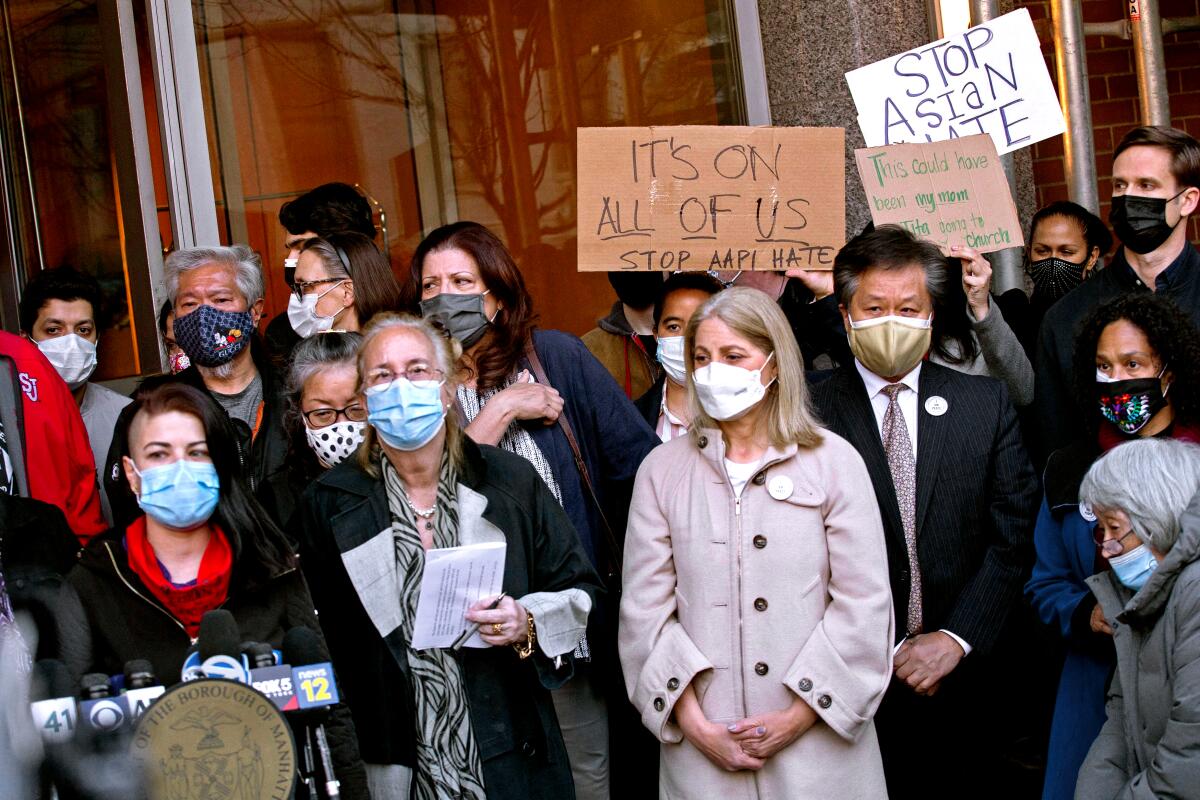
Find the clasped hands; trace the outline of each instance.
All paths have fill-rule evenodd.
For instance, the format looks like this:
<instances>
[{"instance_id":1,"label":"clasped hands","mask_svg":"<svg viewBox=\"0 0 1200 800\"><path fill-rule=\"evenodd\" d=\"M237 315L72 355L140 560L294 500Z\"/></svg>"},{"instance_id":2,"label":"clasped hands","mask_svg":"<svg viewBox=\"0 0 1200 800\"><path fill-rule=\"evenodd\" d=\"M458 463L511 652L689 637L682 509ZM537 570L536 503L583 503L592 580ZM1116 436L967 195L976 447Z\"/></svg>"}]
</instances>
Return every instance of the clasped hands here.
<instances>
[{"instance_id":1,"label":"clasped hands","mask_svg":"<svg viewBox=\"0 0 1200 800\"><path fill-rule=\"evenodd\" d=\"M818 717L811 707L798 697L785 709L754 715L730 724L713 723L704 717L689 685L677 706L679 723L685 737L716 765L728 771L760 770L767 760L794 742L816 722Z\"/></svg>"}]
</instances>

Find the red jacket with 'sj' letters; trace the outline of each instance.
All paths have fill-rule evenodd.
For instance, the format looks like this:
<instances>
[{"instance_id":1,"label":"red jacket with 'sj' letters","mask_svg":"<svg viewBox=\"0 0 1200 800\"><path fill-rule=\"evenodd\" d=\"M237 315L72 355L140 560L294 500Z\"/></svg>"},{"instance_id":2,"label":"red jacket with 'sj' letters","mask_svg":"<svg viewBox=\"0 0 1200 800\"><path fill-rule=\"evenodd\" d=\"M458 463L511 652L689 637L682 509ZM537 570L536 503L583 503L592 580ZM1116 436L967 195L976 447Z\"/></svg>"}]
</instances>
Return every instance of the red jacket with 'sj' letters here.
<instances>
[{"instance_id":1,"label":"red jacket with 'sj' letters","mask_svg":"<svg viewBox=\"0 0 1200 800\"><path fill-rule=\"evenodd\" d=\"M15 387L20 393L24 429L19 432L25 452L25 471L31 497L58 506L64 513L72 530L83 543L107 528L102 512L96 477L96 468L86 429L71 391L36 345L21 337L0 330L0 354L12 360L16 374ZM8 380L0 383L0 391L9 391ZM19 433L5 431L7 438Z\"/></svg>"}]
</instances>

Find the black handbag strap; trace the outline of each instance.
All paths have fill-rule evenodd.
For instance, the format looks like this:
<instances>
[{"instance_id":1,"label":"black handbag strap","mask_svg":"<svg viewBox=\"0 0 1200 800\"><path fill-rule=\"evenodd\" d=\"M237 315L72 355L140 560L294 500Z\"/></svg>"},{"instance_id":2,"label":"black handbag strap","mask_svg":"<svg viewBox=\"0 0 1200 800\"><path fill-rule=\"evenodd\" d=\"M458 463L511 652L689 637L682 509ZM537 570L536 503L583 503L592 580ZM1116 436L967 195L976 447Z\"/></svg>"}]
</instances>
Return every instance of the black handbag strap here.
<instances>
[{"instance_id":1,"label":"black handbag strap","mask_svg":"<svg viewBox=\"0 0 1200 800\"><path fill-rule=\"evenodd\" d=\"M615 534L607 519L590 475L581 453L577 439L564 409L559 415L557 423L564 434L571 449L576 466L582 481L598 513L606 544L613 558L612 570L613 576L619 579L621 575L622 550ZM525 342L525 356L536 379L544 386L553 387L546 374L530 338Z\"/></svg>"}]
</instances>

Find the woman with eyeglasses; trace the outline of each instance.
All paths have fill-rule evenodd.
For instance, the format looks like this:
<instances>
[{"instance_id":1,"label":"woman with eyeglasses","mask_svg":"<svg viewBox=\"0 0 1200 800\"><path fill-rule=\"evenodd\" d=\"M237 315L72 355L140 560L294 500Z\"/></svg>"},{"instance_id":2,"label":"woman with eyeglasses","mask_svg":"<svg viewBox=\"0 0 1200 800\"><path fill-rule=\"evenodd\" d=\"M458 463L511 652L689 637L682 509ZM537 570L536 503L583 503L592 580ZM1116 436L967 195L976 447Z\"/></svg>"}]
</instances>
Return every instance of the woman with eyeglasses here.
<instances>
[{"instance_id":1,"label":"woman with eyeglasses","mask_svg":"<svg viewBox=\"0 0 1200 800\"><path fill-rule=\"evenodd\" d=\"M572 796L570 768L548 690L564 683L574 671L574 651L599 591L598 581L566 515L532 465L523 458L465 437L452 408L458 380L458 345L430 322L406 315L378 315L365 331L358 359L359 400L367 409L368 429L356 456L327 471L306 491L293 527L342 689L353 714L373 799L384 800L419 798L559 798ZM414 649L412 642L427 550L499 542L506 546L501 595L477 601L455 625L467 629L476 624L485 647Z\"/></svg>"},{"instance_id":2,"label":"woman with eyeglasses","mask_svg":"<svg viewBox=\"0 0 1200 800\"><path fill-rule=\"evenodd\" d=\"M1200 504L1200 446L1176 440L1144 439L1121 445L1100 458L1087 473L1080 490L1081 501L1089 504L1098 518L1100 551L1109 568L1087 580L1113 630L1117 667L1107 694L1106 718L1079 771L1075 797L1084 800L1114 800L1118 798L1200 798Z\"/></svg>"},{"instance_id":3,"label":"woman with eyeglasses","mask_svg":"<svg viewBox=\"0 0 1200 800\"><path fill-rule=\"evenodd\" d=\"M1092 574L1120 565L1121 550L1113 543L1102 553L1096 544L1107 535L1097 529L1099 512L1080 499L1080 483L1099 456L1126 442L1155 438L1200 442L1200 333L1173 303L1155 294L1142 293L1118 298L1097 309L1083 327L1076 344L1075 367L1078 396L1092 398L1094 410L1088 437L1050 455L1044 475L1045 494L1035 529L1037 560L1025 591L1040 619L1064 639L1065 655L1052 721L1043 798L1054 800L1076 797L1076 778L1088 748L1104 723L1104 694L1114 662L1112 617L1107 615L1087 583Z\"/></svg>"},{"instance_id":4,"label":"woman with eyeglasses","mask_svg":"<svg viewBox=\"0 0 1200 800\"><path fill-rule=\"evenodd\" d=\"M292 437L293 470L301 475L303 485L350 457L364 438L367 410L357 392L357 354L363 338L358 332L330 331L301 341L293 351L288 380Z\"/></svg>"},{"instance_id":5,"label":"woman with eyeglasses","mask_svg":"<svg viewBox=\"0 0 1200 800\"><path fill-rule=\"evenodd\" d=\"M401 309L401 292L388 260L371 239L359 233L345 232L306 240L298 257L287 314L293 330L302 338L333 329L360 331L376 313Z\"/></svg>"},{"instance_id":6,"label":"woman with eyeglasses","mask_svg":"<svg viewBox=\"0 0 1200 800\"><path fill-rule=\"evenodd\" d=\"M567 744L578 800L604 800L621 790L609 783L653 770L652 746L626 703L617 663L615 623L624 522L638 465L659 440L611 375L577 338L562 332L537 328L532 299L514 257L496 235L477 222L462 221L433 230L415 249L408 286L424 317L442 322L463 348L464 374L452 398L468 438L518 454L532 464L570 519L586 553L611 589L576 652L580 661L574 678L553 694Z\"/></svg>"}]
</instances>

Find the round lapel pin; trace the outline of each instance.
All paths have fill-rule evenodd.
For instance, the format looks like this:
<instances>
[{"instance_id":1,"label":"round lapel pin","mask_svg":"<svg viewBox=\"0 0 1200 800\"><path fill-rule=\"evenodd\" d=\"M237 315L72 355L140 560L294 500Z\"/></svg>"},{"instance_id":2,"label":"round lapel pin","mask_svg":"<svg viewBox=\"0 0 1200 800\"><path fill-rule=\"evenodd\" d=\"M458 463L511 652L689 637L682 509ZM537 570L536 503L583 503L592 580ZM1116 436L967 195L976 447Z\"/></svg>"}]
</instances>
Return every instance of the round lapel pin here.
<instances>
[{"instance_id":1,"label":"round lapel pin","mask_svg":"<svg viewBox=\"0 0 1200 800\"><path fill-rule=\"evenodd\" d=\"M1078 506L1081 517L1088 522L1097 522L1097 517L1089 503L1081 501Z\"/></svg>"},{"instance_id":2,"label":"round lapel pin","mask_svg":"<svg viewBox=\"0 0 1200 800\"><path fill-rule=\"evenodd\" d=\"M771 497L777 500L783 500L791 496L793 492L793 483L791 479L784 475L777 475L770 480L768 484L768 491Z\"/></svg>"},{"instance_id":3,"label":"round lapel pin","mask_svg":"<svg viewBox=\"0 0 1200 800\"><path fill-rule=\"evenodd\" d=\"M947 411L949 406L948 402L945 398L935 395L926 399L924 406L927 413L935 417L944 415Z\"/></svg>"}]
</instances>

